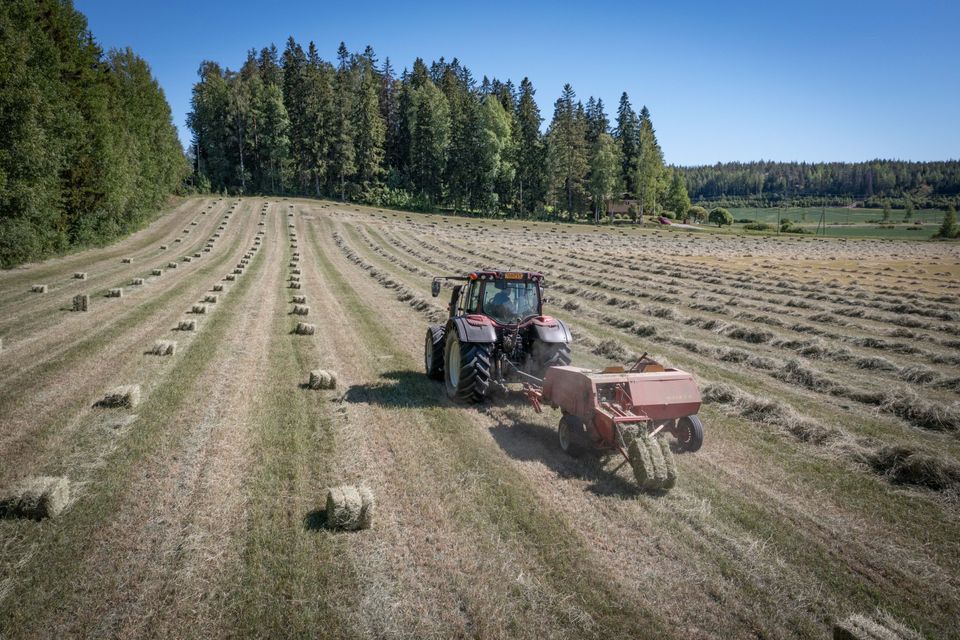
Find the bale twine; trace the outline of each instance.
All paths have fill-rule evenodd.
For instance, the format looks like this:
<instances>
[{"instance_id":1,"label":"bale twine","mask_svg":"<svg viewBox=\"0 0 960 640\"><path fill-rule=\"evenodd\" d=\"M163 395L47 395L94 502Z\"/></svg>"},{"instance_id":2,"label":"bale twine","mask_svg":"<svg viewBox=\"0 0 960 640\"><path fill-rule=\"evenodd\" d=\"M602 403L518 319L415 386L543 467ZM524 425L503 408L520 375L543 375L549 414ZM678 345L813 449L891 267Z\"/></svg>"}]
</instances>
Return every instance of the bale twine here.
<instances>
[{"instance_id":1,"label":"bale twine","mask_svg":"<svg viewBox=\"0 0 960 640\"><path fill-rule=\"evenodd\" d=\"M149 352L153 355L163 356L174 355L177 347L177 342L166 340L157 340Z\"/></svg>"},{"instance_id":2,"label":"bale twine","mask_svg":"<svg viewBox=\"0 0 960 640\"><path fill-rule=\"evenodd\" d=\"M87 278L87 273L85 272L76 272L72 275L75 279L84 280L88 279Z\"/></svg>"},{"instance_id":3,"label":"bale twine","mask_svg":"<svg viewBox=\"0 0 960 640\"><path fill-rule=\"evenodd\" d=\"M99 406L113 408L119 407L134 408L140 403L141 388L137 383L130 385L122 385L111 390L96 404Z\"/></svg>"},{"instance_id":4,"label":"bale twine","mask_svg":"<svg viewBox=\"0 0 960 640\"><path fill-rule=\"evenodd\" d=\"M309 306L303 305L295 305L293 310L293 314L305 316L309 314L310 309Z\"/></svg>"},{"instance_id":5,"label":"bale twine","mask_svg":"<svg viewBox=\"0 0 960 640\"><path fill-rule=\"evenodd\" d=\"M107 297L115 298L119 298L123 297L123 288L112 288L108 290Z\"/></svg>"},{"instance_id":6,"label":"bale twine","mask_svg":"<svg viewBox=\"0 0 960 640\"><path fill-rule=\"evenodd\" d=\"M78 312L84 312L88 311L89 305L89 295L85 294L79 294L74 296L72 301L73 307L73 311Z\"/></svg>"},{"instance_id":7,"label":"bale twine","mask_svg":"<svg viewBox=\"0 0 960 640\"><path fill-rule=\"evenodd\" d=\"M196 322L193 318L188 320L181 320L178 325L177 329L180 331L196 331Z\"/></svg>"},{"instance_id":8,"label":"bale twine","mask_svg":"<svg viewBox=\"0 0 960 640\"><path fill-rule=\"evenodd\" d=\"M299 335L314 335L317 327L313 324L301 322L298 322L294 332Z\"/></svg>"},{"instance_id":9,"label":"bale twine","mask_svg":"<svg viewBox=\"0 0 960 640\"><path fill-rule=\"evenodd\" d=\"M301 284L298 282L292 282L289 284L289 288L298 290L301 288Z\"/></svg>"},{"instance_id":10,"label":"bale twine","mask_svg":"<svg viewBox=\"0 0 960 640\"><path fill-rule=\"evenodd\" d=\"M47 293L48 289L48 285L44 284L37 284L31 286L31 292L36 293Z\"/></svg>"},{"instance_id":11,"label":"bale twine","mask_svg":"<svg viewBox=\"0 0 960 640\"><path fill-rule=\"evenodd\" d=\"M132 258L126 257L127 258L123 258L122 261L123 263L128 264L132 263Z\"/></svg>"},{"instance_id":12,"label":"bale twine","mask_svg":"<svg viewBox=\"0 0 960 640\"><path fill-rule=\"evenodd\" d=\"M174 269L178 268L178 266L176 262L169 262L167 266L170 269Z\"/></svg>"},{"instance_id":13,"label":"bale twine","mask_svg":"<svg viewBox=\"0 0 960 640\"><path fill-rule=\"evenodd\" d=\"M299 295L297 296L293 296L292 301L293 303L298 304L305 304L306 302L306 296L304 295Z\"/></svg>"},{"instance_id":14,"label":"bale twine","mask_svg":"<svg viewBox=\"0 0 960 640\"><path fill-rule=\"evenodd\" d=\"M206 314L207 310L207 306L204 304L193 304L191 310L191 312L195 314Z\"/></svg>"},{"instance_id":15,"label":"bale twine","mask_svg":"<svg viewBox=\"0 0 960 640\"><path fill-rule=\"evenodd\" d=\"M337 375L332 371L316 369L310 372L310 375L308 384L309 388L317 390L320 389L335 389L337 386Z\"/></svg>"},{"instance_id":16,"label":"bale twine","mask_svg":"<svg viewBox=\"0 0 960 640\"><path fill-rule=\"evenodd\" d=\"M223 284L217 284L213 285L212 290L215 292L222 292L225 290Z\"/></svg>"},{"instance_id":17,"label":"bale twine","mask_svg":"<svg viewBox=\"0 0 960 640\"><path fill-rule=\"evenodd\" d=\"M70 482L66 477L48 476L31 476L21 480L9 488L0 499L0 516L39 519L57 517L68 504L70 493Z\"/></svg>"},{"instance_id":18,"label":"bale twine","mask_svg":"<svg viewBox=\"0 0 960 640\"><path fill-rule=\"evenodd\" d=\"M162 275L162 269L153 269L151 273L152 276L157 276L157 277Z\"/></svg>"},{"instance_id":19,"label":"bale twine","mask_svg":"<svg viewBox=\"0 0 960 640\"><path fill-rule=\"evenodd\" d=\"M144 284L144 279L142 278L136 278L132 279L131 284L133 286L140 286Z\"/></svg>"},{"instance_id":20,"label":"bale twine","mask_svg":"<svg viewBox=\"0 0 960 640\"><path fill-rule=\"evenodd\" d=\"M372 492L367 488L346 485L327 489L326 508L327 527L331 529L350 530L369 529L372 523L374 504Z\"/></svg>"},{"instance_id":21,"label":"bale twine","mask_svg":"<svg viewBox=\"0 0 960 640\"><path fill-rule=\"evenodd\" d=\"M204 299L204 303L215 304L218 302L218 296L216 295L208 294L210 295L206 295Z\"/></svg>"}]
</instances>

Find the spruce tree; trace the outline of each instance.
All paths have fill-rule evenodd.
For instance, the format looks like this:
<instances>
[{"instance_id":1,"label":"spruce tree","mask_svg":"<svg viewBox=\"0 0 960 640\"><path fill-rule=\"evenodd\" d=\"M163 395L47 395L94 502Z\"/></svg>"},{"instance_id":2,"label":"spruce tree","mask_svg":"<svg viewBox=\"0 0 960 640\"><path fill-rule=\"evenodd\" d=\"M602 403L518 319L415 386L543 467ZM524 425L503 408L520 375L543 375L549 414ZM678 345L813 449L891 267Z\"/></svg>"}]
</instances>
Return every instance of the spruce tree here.
<instances>
[{"instance_id":1,"label":"spruce tree","mask_svg":"<svg viewBox=\"0 0 960 640\"><path fill-rule=\"evenodd\" d=\"M936 237L947 239L956 238L960 232L958 228L955 208L951 205L949 205L939 230Z\"/></svg>"},{"instance_id":2,"label":"spruce tree","mask_svg":"<svg viewBox=\"0 0 960 640\"><path fill-rule=\"evenodd\" d=\"M620 99L617 114L617 125L613 136L620 146L621 172L622 182L626 191L633 195L637 195L639 191L637 183L637 173L639 166L640 144L640 127L638 118L630 103L627 93L623 92Z\"/></svg>"},{"instance_id":3,"label":"spruce tree","mask_svg":"<svg viewBox=\"0 0 960 640\"><path fill-rule=\"evenodd\" d=\"M338 51L338 65L335 78L334 101L334 109L328 162L332 175L336 181L338 193L341 200L346 200L346 191L347 179L356 172L356 152L354 144L353 114L354 106L354 73L350 63L350 56L345 44L341 41Z\"/></svg>"},{"instance_id":4,"label":"spruce tree","mask_svg":"<svg viewBox=\"0 0 960 640\"><path fill-rule=\"evenodd\" d=\"M565 84L561 95L555 103L554 116L547 135L547 160L551 191L554 203L569 213L581 210L585 191L584 184L587 170L586 137L586 124L582 105L575 103L575 93L571 85Z\"/></svg>"},{"instance_id":5,"label":"spruce tree","mask_svg":"<svg viewBox=\"0 0 960 640\"><path fill-rule=\"evenodd\" d=\"M544 197L546 179L545 172L545 148L540 131L540 127L543 120L534 98L535 90L529 79L525 77L520 84L520 97L517 104L515 136L514 143L517 155L516 168L519 209L522 213L531 213Z\"/></svg>"},{"instance_id":6,"label":"spruce tree","mask_svg":"<svg viewBox=\"0 0 960 640\"><path fill-rule=\"evenodd\" d=\"M358 64L358 84L353 119L353 129L355 133L356 167L357 180L362 192L368 192L378 184L383 171L384 148L386 129L381 113L379 101L381 82L377 76L373 64L373 51L369 46Z\"/></svg>"}]
</instances>

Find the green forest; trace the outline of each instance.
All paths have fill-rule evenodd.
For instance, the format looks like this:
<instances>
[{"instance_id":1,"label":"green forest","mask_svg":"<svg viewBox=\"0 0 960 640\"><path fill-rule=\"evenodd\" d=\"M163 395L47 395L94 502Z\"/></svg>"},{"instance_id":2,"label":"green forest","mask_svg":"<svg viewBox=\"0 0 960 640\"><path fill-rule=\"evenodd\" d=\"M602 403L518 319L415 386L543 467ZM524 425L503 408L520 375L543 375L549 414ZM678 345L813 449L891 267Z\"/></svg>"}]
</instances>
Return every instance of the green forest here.
<instances>
[{"instance_id":1,"label":"green forest","mask_svg":"<svg viewBox=\"0 0 960 640\"><path fill-rule=\"evenodd\" d=\"M129 49L104 52L89 31L85 17L68 3L60 0L6 0L0 4L0 224L0 268L85 246L102 245L150 221L170 194L181 185L190 171L172 121L170 108L147 63Z\"/></svg>"},{"instance_id":2,"label":"green forest","mask_svg":"<svg viewBox=\"0 0 960 640\"><path fill-rule=\"evenodd\" d=\"M420 59L398 74L387 57L381 64L370 47L358 55L341 43L336 61L323 61L312 42L306 50L291 37L281 55L274 45L251 53L236 72L209 61L201 64L188 121L194 136L193 154L199 189L326 196L378 205L428 210L439 206L478 213L551 214L555 217L598 213L604 200L624 192L638 194L640 212L666 206L672 211L689 206L679 175L666 167L648 109L635 110L624 92L612 123L601 100L590 98L583 104L569 84L563 87L545 133L532 82L526 77L518 84L485 77L479 80L457 59L426 63Z\"/></svg>"}]
</instances>

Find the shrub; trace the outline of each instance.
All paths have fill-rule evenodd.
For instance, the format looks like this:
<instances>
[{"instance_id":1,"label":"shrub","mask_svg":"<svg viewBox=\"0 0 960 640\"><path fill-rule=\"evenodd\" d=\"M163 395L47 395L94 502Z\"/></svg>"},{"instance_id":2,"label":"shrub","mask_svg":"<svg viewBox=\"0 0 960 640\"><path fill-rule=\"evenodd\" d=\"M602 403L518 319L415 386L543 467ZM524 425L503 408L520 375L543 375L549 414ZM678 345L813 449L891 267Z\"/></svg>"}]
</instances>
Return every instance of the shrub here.
<instances>
[{"instance_id":1,"label":"shrub","mask_svg":"<svg viewBox=\"0 0 960 640\"><path fill-rule=\"evenodd\" d=\"M709 222L713 224L717 224L718 228L724 225L729 226L733 224L733 217L726 208L718 207L710 211L709 216Z\"/></svg>"}]
</instances>

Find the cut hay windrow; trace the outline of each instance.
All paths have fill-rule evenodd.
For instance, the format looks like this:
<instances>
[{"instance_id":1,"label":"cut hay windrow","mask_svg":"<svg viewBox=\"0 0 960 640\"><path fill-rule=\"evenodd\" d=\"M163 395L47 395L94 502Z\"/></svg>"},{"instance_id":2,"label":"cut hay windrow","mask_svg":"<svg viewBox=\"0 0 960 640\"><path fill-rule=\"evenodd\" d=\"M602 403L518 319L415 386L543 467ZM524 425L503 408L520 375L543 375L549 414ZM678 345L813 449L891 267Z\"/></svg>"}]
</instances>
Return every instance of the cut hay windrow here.
<instances>
[{"instance_id":1,"label":"cut hay windrow","mask_svg":"<svg viewBox=\"0 0 960 640\"><path fill-rule=\"evenodd\" d=\"M112 288L108 290L107 297L114 298L123 298L123 288Z\"/></svg>"},{"instance_id":2,"label":"cut hay windrow","mask_svg":"<svg viewBox=\"0 0 960 640\"><path fill-rule=\"evenodd\" d=\"M888 614L880 613L876 619L858 614L853 615L834 624L832 640L924 640L920 633L908 628Z\"/></svg>"},{"instance_id":3,"label":"cut hay windrow","mask_svg":"<svg viewBox=\"0 0 960 640\"><path fill-rule=\"evenodd\" d=\"M306 302L306 297L307 296L303 295L292 296L292 302L296 304L305 304Z\"/></svg>"},{"instance_id":4,"label":"cut hay windrow","mask_svg":"<svg viewBox=\"0 0 960 640\"><path fill-rule=\"evenodd\" d=\"M84 312L88 311L89 305L89 299L90 299L88 294L78 294L73 297L72 304L73 311L78 312Z\"/></svg>"},{"instance_id":5,"label":"cut hay windrow","mask_svg":"<svg viewBox=\"0 0 960 640\"><path fill-rule=\"evenodd\" d=\"M110 390L103 398L96 403L96 406L110 408L118 408L120 407L133 408L139 405L141 397L141 389L139 384L132 384L130 385L123 385Z\"/></svg>"},{"instance_id":6,"label":"cut hay windrow","mask_svg":"<svg viewBox=\"0 0 960 640\"><path fill-rule=\"evenodd\" d=\"M133 278L131 282L131 286L142 286L144 283L144 279L142 278Z\"/></svg>"},{"instance_id":7,"label":"cut hay windrow","mask_svg":"<svg viewBox=\"0 0 960 640\"><path fill-rule=\"evenodd\" d=\"M48 285L44 284L36 284L31 286L31 292L36 293L48 293Z\"/></svg>"},{"instance_id":8,"label":"cut hay windrow","mask_svg":"<svg viewBox=\"0 0 960 640\"><path fill-rule=\"evenodd\" d=\"M194 304L191 309L191 313L196 314L206 314L208 307L204 304Z\"/></svg>"},{"instance_id":9,"label":"cut hay windrow","mask_svg":"<svg viewBox=\"0 0 960 640\"><path fill-rule=\"evenodd\" d=\"M154 269L151 271L151 275L156 277L161 276L163 272L162 269Z\"/></svg>"},{"instance_id":10,"label":"cut hay windrow","mask_svg":"<svg viewBox=\"0 0 960 640\"><path fill-rule=\"evenodd\" d=\"M175 354L177 346L177 341L159 340L154 344L149 353L153 355L164 356L171 356Z\"/></svg>"},{"instance_id":11,"label":"cut hay windrow","mask_svg":"<svg viewBox=\"0 0 960 640\"><path fill-rule=\"evenodd\" d=\"M335 389L337 386L337 375L331 371L318 369L310 372L308 384L308 388L316 390L325 389Z\"/></svg>"},{"instance_id":12,"label":"cut hay windrow","mask_svg":"<svg viewBox=\"0 0 960 640\"><path fill-rule=\"evenodd\" d=\"M57 517L69 503L70 493L70 482L66 477L52 476L30 476L22 479L13 485L0 496L0 517L28 518L32 519L53 518Z\"/></svg>"},{"instance_id":13,"label":"cut hay windrow","mask_svg":"<svg viewBox=\"0 0 960 640\"><path fill-rule=\"evenodd\" d=\"M348 486L328 488L326 499L326 527L333 530L354 530L369 529L372 524L374 506L374 499L371 491L365 487Z\"/></svg>"},{"instance_id":14,"label":"cut hay windrow","mask_svg":"<svg viewBox=\"0 0 960 640\"><path fill-rule=\"evenodd\" d=\"M204 298L204 303L215 304L218 302L218 297L219 296L210 294L211 295L206 295Z\"/></svg>"},{"instance_id":15,"label":"cut hay windrow","mask_svg":"<svg viewBox=\"0 0 960 640\"><path fill-rule=\"evenodd\" d=\"M304 316L309 315L310 310L309 306L303 305L295 305L292 312L295 315L299 315Z\"/></svg>"},{"instance_id":16,"label":"cut hay windrow","mask_svg":"<svg viewBox=\"0 0 960 640\"><path fill-rule=\"evenodd\" d=\"M178 324L177 330L182 331L196 331L196 320L192 319L178 321L180 322Z\"/></svg>"},{"instance_id":17,"label":"cut hay windrow","mask_svg":"<svg viewBox=\"0 0 960 640\"><path fill-rule=\"evenodd\" d=\"M85 272L75 272L73 275L74 279L85 280L87 279L87 273Z\"/></svg>"},{"instance_id":18,"label":"cut hay windrow","mask_svg":"<svg viewBox=\"0 0 960 640\"><path fill-rule=\"evenodd\" d=\"M298 335L314 335L316 331L316 325L308 323L302 322L298 322L293 332Z\"/></svg>"}]
</instances>

